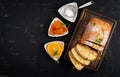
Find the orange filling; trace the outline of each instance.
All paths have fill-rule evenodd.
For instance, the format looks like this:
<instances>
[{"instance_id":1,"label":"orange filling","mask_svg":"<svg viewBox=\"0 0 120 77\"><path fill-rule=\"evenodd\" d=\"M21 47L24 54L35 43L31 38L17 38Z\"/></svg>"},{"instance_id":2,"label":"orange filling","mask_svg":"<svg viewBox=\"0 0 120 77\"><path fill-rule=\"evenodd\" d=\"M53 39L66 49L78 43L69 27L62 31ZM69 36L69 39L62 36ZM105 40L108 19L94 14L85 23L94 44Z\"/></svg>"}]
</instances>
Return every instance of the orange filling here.
<instances>
[{"instance_id":1,"label":"orange filling","mask_svg":"<svg viewBox=\"0 0 120 77\"><path fill-rule=\"evenodd\" d=\"M63 44L58 42L53 42L49 44L48 43L47 50L49 54L50 55L54 57L60 57L64 49Z\"/></svg>"},{"instance_id":2,"label":"orange filling","mask_svg":"<svg viewBox=\"0 0 120 77\"><path fill-rule=\"evenodd\" d=\"M63 34L68 31L66 26L64 26L62 22L58 20L56 20L52 25L50 30L50 34L54 35L58 35Z\"/></svg>"}]
</instances>

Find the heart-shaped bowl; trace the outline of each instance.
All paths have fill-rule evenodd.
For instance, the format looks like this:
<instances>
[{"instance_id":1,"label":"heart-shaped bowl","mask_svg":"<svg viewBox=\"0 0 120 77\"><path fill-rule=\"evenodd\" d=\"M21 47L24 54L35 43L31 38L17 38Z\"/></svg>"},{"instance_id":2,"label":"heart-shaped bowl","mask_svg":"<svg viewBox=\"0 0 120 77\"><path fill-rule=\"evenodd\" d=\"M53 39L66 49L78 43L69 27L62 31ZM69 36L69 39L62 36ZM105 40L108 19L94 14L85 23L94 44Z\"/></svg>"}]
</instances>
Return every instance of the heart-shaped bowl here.
<instances>
[{"instance_id":1,"label":"heart-shaped bowl","mask_svg":"<svg viewBox=\"0 0 120 77\"><path fill-rule=\"evenodd\" d=\"M68 34L68 28L67 28L65 23L62 22L59 18L55 17L51 23L48 30L48 36L53 37L59 37L64 36Z\"/></svg>"},{"instance_id":2,"label":"heart-shaped bowl","mask_svg":"<svg viewBox=\"0 0 120 77\"><path fill-rule=\"evenodd\" d=\"M44 47L47 53L51 58L57 62L60 58L64 50L64 42L62 41L53 41L46 43L44 46Z\"/></svg>"},{"instance_id":3,"label":"heart-shaped bowl","mask_svg":"<svg viewBox=\"0 0 120 77\"><path fill-rule=\"evenodd\" d=\"M69 3L64 5L58 9L58 12L62 17L71 22L75 22L76 18L77 18L78 10L78 6L76 2L71 2L73 3Z\"/></svg>"}]
</instances>

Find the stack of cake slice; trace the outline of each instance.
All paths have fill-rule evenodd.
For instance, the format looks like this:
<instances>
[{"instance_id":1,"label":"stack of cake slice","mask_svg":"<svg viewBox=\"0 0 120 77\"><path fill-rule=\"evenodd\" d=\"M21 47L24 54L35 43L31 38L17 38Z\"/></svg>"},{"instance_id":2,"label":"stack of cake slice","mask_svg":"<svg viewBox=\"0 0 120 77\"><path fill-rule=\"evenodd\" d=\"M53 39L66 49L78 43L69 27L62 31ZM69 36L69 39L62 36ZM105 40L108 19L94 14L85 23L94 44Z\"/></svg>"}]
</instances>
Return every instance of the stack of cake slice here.
<instances>
[{"instance_id":1,"label":"stack of cake slice","mask_svg":"<svg viewBox=\"0 0 120 77\"><path fill-rule=\"evenodd\" d=\"M83 66L86 66L90 64L90 61L94 61L96 59L97 55L96 51L93 50L88 47L81 44L78 44L70 50L68 54L71 61L73 65L74 65L77 70L81 70L81 69L85 67Z\"/></svg>"}]
</instances>

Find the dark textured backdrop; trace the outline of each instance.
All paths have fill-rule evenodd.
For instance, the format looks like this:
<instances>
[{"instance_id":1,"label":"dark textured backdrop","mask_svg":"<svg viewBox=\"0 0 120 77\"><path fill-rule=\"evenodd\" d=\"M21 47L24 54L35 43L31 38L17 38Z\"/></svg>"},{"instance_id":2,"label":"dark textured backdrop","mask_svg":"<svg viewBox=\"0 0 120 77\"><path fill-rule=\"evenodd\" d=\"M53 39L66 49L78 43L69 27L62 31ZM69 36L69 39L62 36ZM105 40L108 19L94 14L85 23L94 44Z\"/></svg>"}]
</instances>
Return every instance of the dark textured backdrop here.
<instances>
[{"instance_id":1,"label":"dark textured backdrop","mask_svg":"<svg viewBox=\"0 0 120 77\"><path fill-rule=\"evenodd\" d=\"M3 76L13 76L18 75L15 77L22 75L28 77L26 76L31 76L36 77L34 76L45 77L119 77L120 65L119 55L120 55L120 26L120 0L95 0L95 4L87 8L102 14L106 16L114 19L117 20L118 24L117 25L114 33L106 53L104 59L98 72L94 72L84 69L80 72L72 68L72 64L68 63L67 61L63 60L63 54L62 56L59 64L55 63L47 54L45 51L43 46L46 42L56 40L61 40L65 42L66 44L70 41L71 35L75 27L78 20L83 9L80 9L79 12L78 17L75 23L72 23L67 21L60 16L57 11L58 8L67 3L75 1L76 2L80 5L85 3L89 1L90 0L32 0L25 0L27 1L21 0L0 0L0 77ZM69 25L69 34L66 36L58 38L52 38L48 37L47 32L49 25L54 17L58 17L64 21L65 23Z\"/></svg>"}]
</instances>

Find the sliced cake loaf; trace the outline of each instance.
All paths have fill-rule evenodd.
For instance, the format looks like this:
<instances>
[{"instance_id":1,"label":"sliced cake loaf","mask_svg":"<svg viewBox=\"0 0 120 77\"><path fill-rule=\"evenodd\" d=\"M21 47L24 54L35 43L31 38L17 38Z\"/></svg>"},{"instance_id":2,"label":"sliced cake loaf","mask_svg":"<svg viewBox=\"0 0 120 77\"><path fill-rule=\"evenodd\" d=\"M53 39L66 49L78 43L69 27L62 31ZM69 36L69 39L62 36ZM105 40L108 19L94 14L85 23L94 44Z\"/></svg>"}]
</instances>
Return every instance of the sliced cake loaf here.
<instances>
[{"instance_id":1,"label":"sliced cake loaf","mask_svg":"<svg viewBox=\"0 0 120 77\"><path fill-rule=\"evenodd\" d=\"M110 34L112 27L109 23L98 18L95 17L90 19L88 24L85 30L81 39L84 39L98 44L102 46L105 46Z\"/></svg>"}]
</instances>

